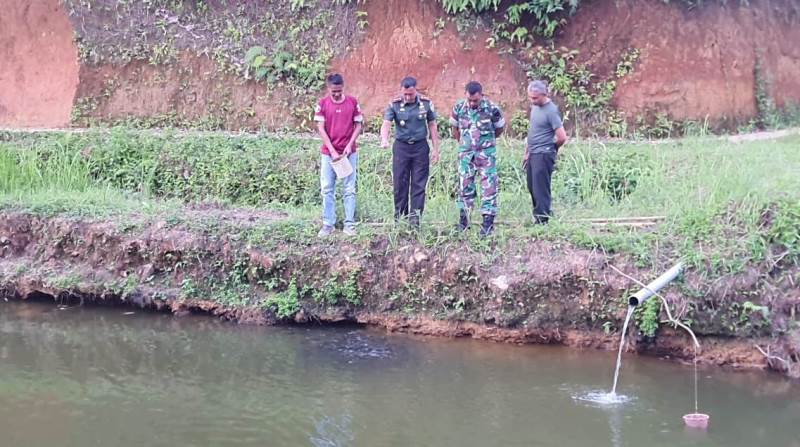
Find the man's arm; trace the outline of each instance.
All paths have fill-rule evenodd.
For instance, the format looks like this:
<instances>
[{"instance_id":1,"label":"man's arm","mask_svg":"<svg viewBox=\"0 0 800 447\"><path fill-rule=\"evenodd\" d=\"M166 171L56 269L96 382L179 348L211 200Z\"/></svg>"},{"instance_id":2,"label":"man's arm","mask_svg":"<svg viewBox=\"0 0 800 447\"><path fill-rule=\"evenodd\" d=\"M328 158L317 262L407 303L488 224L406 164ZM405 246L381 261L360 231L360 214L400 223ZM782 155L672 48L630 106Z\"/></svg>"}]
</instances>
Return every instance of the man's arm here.
<instances>
[{"instance_id":1,"label":"man's arm","mask_svg":"<svg viewBox=\"0 0 800 447\"><path fill-rule=\"evenodd\" d=\"M319 133L322 139L324 144L328 149L330 153L332 158L337 159L340 157L339 153L335 150L329 137L325 129L325 123L319 120L317 123L318 134Z\"/></svg>"},{"instance_id":2,"label":"man's arm","mask_svg":"<svg viewBox=\"0 0 800 447\"><path fill-rule=\"evenodd\" d=\"M362 130L363 126L363 115L360 106L354 98L355 103L354 110L353 122L354 126L353 133L345 148L344 155L349 156L353 151L353 147L356 141Z\"/></svg>"},{"instance_id":3,"label":"man's arm","mask_svg":"<svg viewBox=\"0 0 800 447\"><path fill-rule=\"evenodd\" d=\"M449 121L452 131L453 138L459 143L461 139L460 127L458 119L458 116L460 109L461 102L457 102L452 109Z\"/></svg>"},{"instance_id":4,"label":"man's arm","mask_svg":"<svg viewBox=\"0 0 800 447\"><path fill-rule=\"evenodd\" d=\"M523 159L523 163L522 165L523 169L527 169L527 166L529 162L530 154L528 147L526 143L525 150Z\"/></svg>"},{"instance_id":5,"label":"man's arm","mask_svg":"<svg viewBox=\"0 0 800 447\"><path fill-rule=\"evenodd\" d=\"M392 122L384 119L380 130L381 142L381 148L385 148L389 146L389 135L392 124Z\"/></svg>"},{"instance_id":6,"label":"man's arm","mask_svg":"<svg viewBox=\"0 0 800 447\"><path fill-rule=\"evenodd\" d=\"M506 123L501 111L497 106L493 106L492 116L491 120L494 128L495 137L499 137L503 132L505 128Z\"/></svg>"},{"instance_id":7,"label":"man's arm","mask_svg":"<svg viewBox=\"0 0 800 447\"><path fill-rule=\"evenodd\" d=\"M384 118L380 131L381 141L381 147L385 148L389 146L389 136L392 124L396 117L396 113L393 106L394 102L390 102L387 108L385 109L383 118Z\"/></svg>"},{"instance_id":8,"label":"man's arm","mask_svg":"<svg viewBox=\"0 0 800 447\"><path fill-rule=\"evenodd\" d=\"M429 104L426 116L432 148L431 155L431 162L435 165L438 161L440 156L439 149L439 139L437 121L436 123L437 115L435 111L433 102L429 102Z\"/></svg>"},{"instance_id":9,"label":"man's arm","mask_svg":"<svg viewBox=\"0 0 800 447\"><path fill-rule=\"evenodd\" d=\"M432 145L431 162L435 165L439 160L440 156L439 149L439 140L437 124L435 120L428 122Z\"/></svg>"},{"instance_id":10,"label":"man's arm","mask_svg":"<svg viewBox=\"0 0 800 447\"><path fill-rule=\"evenodd\" d=\"M344 151L344 155L350 155L352 152L352 148L363 127L361 122L354 122L354 129L353 134L350 139Z\"/></svg>"},{"instance_id":11,"label":"man's arm","mask_svg":"<svg viewBox=\"0 0 800 447\"><path fill-rule=\"evenodd\" d=\"M555 144L557 149L564 145L568 138L565 130L559 113L556 111L549 114L548 118L552 127L555 131L555 135L556 139Z\"/></svg>"},{"instance_id":12,"label":"man's arm","mask_svg":"<svg viewBox=\"0 0 800 447\"><path fill-rule=\"evenodd\" d=\"M565 130L564 127L559 127L559 128L555 130L556 142L555 140L556 148L560 148L562 146L567 142L568 138Z\"/></svg>"}]
</instances>

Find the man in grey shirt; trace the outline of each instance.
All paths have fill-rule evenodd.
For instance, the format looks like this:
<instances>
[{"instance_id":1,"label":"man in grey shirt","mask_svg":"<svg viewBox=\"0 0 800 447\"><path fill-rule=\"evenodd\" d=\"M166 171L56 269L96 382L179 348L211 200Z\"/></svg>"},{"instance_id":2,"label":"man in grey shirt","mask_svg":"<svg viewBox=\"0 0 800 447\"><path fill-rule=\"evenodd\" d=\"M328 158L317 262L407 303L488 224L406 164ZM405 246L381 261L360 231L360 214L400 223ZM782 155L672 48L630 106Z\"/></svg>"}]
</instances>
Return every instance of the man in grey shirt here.
<instances>
[{"instance_id":1,"label":"man in grey shirt","mask_svg":"<svg viewBox=\"0 0 800 447\"><path fill-rule=\"evenodd\" d=\"M526 171L528 189L531 195L533 207L533 216L535 223L546 224L551 214L551 178L556 160L557 151L568 139L562 123L558 108L550 99L547 84L543 81L537 81L530 82L528 89L528 96L532 104L530 116L530 121L523 167Z\"/></svg>"}]
</instances>

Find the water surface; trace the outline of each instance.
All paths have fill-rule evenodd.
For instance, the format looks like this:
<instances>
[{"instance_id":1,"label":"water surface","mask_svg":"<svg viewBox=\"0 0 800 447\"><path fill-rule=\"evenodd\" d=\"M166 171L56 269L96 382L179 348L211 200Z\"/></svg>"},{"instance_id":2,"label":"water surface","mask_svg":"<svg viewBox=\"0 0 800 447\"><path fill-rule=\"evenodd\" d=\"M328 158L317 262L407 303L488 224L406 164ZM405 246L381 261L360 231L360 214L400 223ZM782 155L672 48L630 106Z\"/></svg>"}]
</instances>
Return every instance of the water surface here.
<instances>
[{"instance_id":1,"label":"water surface","mask_svg":"<svg viewBox=\"0 0 800 447\"><path fill-rule=\"evenodd\" d=\"M31 303L0 303L0 430L3 447L62 446L530 446L777 446L800 447L800 385L774 375L706 369L700 371L700 410L712 414L708 432L685 430L680 416L693 410L692 367L654 359L625 356L617 392L628 400L618 405L602 405L579 399L591 393L610 390L616 353L541 346L515 346L463 340L419 339L354 328L249 327L223 323L206 317L175 318L169 315L94 308L59 310L51 305Z\"/></svg>"}]
</instances>

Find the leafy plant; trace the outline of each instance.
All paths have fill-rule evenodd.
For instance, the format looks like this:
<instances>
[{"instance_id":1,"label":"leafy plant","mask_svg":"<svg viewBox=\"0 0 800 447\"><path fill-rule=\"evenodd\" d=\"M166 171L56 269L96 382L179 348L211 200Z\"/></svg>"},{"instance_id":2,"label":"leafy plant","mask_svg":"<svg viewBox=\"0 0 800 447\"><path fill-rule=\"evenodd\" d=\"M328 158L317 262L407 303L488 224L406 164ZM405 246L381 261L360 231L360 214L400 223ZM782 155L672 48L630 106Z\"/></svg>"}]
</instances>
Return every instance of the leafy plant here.
<instances>
[{"instance_id":1,"label":"leafy plant","mask_svg":"<svg viewBox=\"0 0 800 447\"><path fill-rule=\"evenodd\" d=\"M527 111L520 110L520 111L515 112L510 121L510 126L511 136L518 137L522 137L527 134L530 121Z\"/></svg>"},{"instance_id":2,"label":"leafy plant","mask_svg":"<svg viewBox=\"0 0 800 447\"><path fill-rule=\"evenodd\" d=\"M592 73L587 65L576 61L580 51L563 48L555 48L551 45L550 47L538 47L531 50L528 55L531 60L527 75L531 79L543 79L548 81L552 94L559 98L563 99L567 118L569 113L573 111L573 119L578 119L580 114L597 113L608 106L613 95L616 85L614 80L599 81L595 82L596 75Z\"/></svg>"},{"instance_id":3,"label":"leafy plant","mask_svg":"<svg viewBox=\"0 0 800 447\"><path fill-rule=\"evenodd\" d=\"M301 308L299 300L300 296L295 278L292 278L286 290L278 293L268 298L265 302L265 306L272 308L278 318L285 319L293 317Z\"/></svg>"},{"instance_id":4,"label":"leafy plant","mask_svg":"<svg viewBox=\"0 0 800 447\"><path fill-rule=\"evenodd\" d=\"M645 337L654 337L659 326L659 316L661 305L661 301L658 297L653 297L637 307L634 312L634 318L640 331Z\"/></svg>"},{"instance_id":5,"label":"leafy plant","mask_svg":"<svg viewBox=\"0 0 800 447\"><path fill-rule=\"evenodd\" d=\"M472 12L479 13L490 10L494 10L496 11L502 0L440 0L445 11L451 14L457 14L467 12Z\"/></svg>"},{"instance_id":6,"label":"leafy plant","mask_svg":"<svg viewBox=\"0 0 800 447\"><path fill-rule=\"evenodd\" d=\"M269 69L270 61L268 60L267 51L263 46L253 46L245 53L245 60L249 69L257 80L266 79L270 71Z\"/></svg>"},{"instance_id":7,"label":"leafy plant","mask_svg":"<svg viewBox=\"0 0 800 447\"><path fill-rule=\"evenodd\" d=\"M615 71L617 78L622 78L628 75L633 72L635 65L638 60L640 56L640 52L637 48L632 48L623 53L622 57L617 66Z\"/></svg>"}]
</instances>

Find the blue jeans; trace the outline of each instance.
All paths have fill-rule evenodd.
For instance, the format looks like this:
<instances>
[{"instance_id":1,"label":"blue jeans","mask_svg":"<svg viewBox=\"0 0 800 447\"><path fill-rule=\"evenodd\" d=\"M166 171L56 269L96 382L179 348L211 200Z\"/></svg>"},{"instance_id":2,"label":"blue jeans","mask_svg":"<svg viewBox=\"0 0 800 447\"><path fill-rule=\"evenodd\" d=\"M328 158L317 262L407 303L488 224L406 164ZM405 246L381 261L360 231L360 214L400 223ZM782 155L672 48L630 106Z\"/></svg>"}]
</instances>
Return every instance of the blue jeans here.
<instances>
[{"instance_id":1,"label":"blue jeans","mask_svg":"<svg viewBox=\"0 0 800 447\"><path fill-rule=\"evenodd\" d=\"M331 164L332 157L322 154L321 159L320 181L323 206L323 225L334 226L336 222L336 207L335 196L336 174ZM353 168L353 173L342 180L345 216L344 223L345 227L353 226L355 224L356 194L357 162L358 158L357 153L352 153L347 157Z\"/></svg>"}]
</instances>

